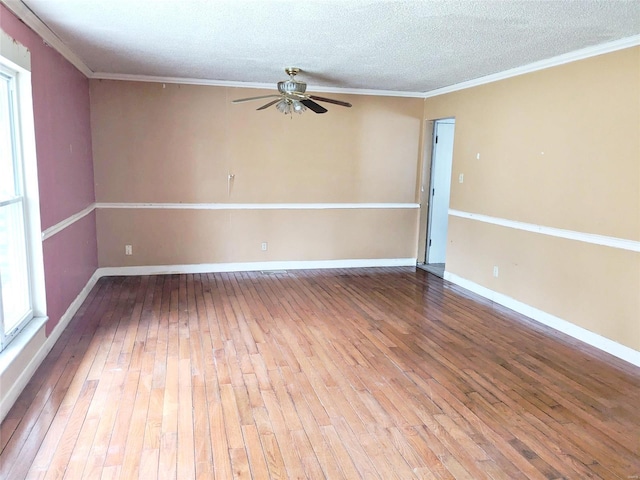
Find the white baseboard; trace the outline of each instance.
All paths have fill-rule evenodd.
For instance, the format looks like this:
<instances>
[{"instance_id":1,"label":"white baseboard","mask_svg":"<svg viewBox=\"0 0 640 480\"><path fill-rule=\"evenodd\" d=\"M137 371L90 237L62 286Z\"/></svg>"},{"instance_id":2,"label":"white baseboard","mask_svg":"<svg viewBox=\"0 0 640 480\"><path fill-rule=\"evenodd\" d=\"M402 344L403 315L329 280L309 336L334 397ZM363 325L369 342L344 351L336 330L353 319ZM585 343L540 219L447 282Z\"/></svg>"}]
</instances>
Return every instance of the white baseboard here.
<instances>
[{"instance_id":1,"label":"white baseboard","mask_svg":"<svg viewBox=\"0 0 640 480\"><path fill-rule=\"evenodd\" d=\"M524 315L540 323L550 327L594 347L632 364L640 367L640 352L611 340L560 318L500 293L487 288L449 272L445 271L444 279L492 301Z\"/></svg>"},{"instance_id":2,"label":"white baseboard","mask_svg":"<svg viewBox=\"0 0 640 480\"><path fill-rule=\"evenodd\" d=\"M393 259L357 259L302 261L279 261L197 264L147 266L102 267L97 270L98 276L123 276L169 274L228 272L259 271L288 270L313 269L346 268L416 266L416 258L395 258Z\"/></svg>"},{"instance_id":3,"label":"white baseboard","mask_svg":"<svg viewBox=\"0 0 640 480\"><path fill-rule=\"evenodd\" d=\"M91 277L85 286L67 309L54 329L48 337L44 337L44 329L45 321L37 325L34 331L29 331L27 326L22 333L26 333L27 339L21 347L25 347L31 340L37 336L42 336L44 340L39 347L28 363L22 370L16 381L11 384L5 392L4 387L0 393L0 423L4 418L43 361L51 350L59 338L100 277L97 270Z\"/></svg>"}]
</instances>

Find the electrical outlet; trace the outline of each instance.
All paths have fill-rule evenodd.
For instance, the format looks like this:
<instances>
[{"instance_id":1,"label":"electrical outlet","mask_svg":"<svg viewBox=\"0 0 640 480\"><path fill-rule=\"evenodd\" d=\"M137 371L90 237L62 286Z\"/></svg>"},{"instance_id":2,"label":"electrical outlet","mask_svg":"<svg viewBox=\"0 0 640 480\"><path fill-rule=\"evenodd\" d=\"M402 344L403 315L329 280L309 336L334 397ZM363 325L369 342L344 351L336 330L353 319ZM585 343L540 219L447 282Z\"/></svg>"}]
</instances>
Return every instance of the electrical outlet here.
<instances>
[{"instance_id":1,"label":"electrical outlet","mask_svg":"<svg viewBox=\"0 0 640 480\"><path fill-rule=\"evenodd\" d=\"M499 275L499 270L498 266L494 266L493 269L493 276L497 278Z\"/></svg>"},{"instance_id":2,"label":"electrical outlet","mask_svg":"<svg viewBox=\"0 0 640 480\"><path fill-rule=\"evenodd\" d=\"M464 180L464 175L465 174L461 173L459 175L459 183L461 183L462 184Z\"/></svg>"},{"instance_id":3,"label":"electrical outlet","mask_svg":"<svg viewBox=\"0 0 640 480\"><path fill-rule=\"evenodd\" d=\"M262 242L261 246L261 250L263 251L267 251L268 249L268 243L266 242Z\"/></svg>"},{"instance_id":4,"label":"electrical outlet","mask_svg":"<svg viewBox=\"0 0 640 480\"><path fill-rule=\"evenodd\" d=\"M129 255L128 256L132 255L132 245L125 245L125 255Z\"/></svg>"}]
</instances>

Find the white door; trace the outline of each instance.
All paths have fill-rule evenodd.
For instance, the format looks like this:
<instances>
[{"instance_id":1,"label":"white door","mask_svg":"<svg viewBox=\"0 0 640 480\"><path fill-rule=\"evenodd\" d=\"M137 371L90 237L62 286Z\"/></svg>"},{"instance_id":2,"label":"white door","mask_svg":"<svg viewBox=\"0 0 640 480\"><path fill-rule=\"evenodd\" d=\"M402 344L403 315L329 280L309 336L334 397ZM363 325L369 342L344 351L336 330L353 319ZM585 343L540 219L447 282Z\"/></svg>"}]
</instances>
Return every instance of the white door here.
<instances>
[{"instance_id":1,"label":"white door","mask_svg":"<svg viewBox=\"0 0 640 480\"><path fill-rule=\"evenodd\" d=\"M434 138L431 171L431 198L429 204L429 216L427 238L427 264L445 264L448 220L453 151L453 144L455 123L454 119L436 120L434 127Z\"/></svg>"}]
</instances>

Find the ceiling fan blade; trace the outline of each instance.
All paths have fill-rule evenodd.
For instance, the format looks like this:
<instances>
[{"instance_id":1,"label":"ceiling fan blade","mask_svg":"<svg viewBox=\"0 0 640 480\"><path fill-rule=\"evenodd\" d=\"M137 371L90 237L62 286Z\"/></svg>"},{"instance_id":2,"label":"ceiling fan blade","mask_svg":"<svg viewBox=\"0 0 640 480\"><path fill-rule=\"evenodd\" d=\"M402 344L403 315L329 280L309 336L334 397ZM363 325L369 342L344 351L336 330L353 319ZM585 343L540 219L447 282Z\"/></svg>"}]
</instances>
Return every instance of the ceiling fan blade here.
<instances>
[{"instance_id":1,"label":"ceiling fan blade","mask_svg":"<svg viewBox=\"0 0 640 480\"><path fill-rule=\"evenodd\" d=\"M309 99L304 99L299 101L301 103L314 112L319 114L326 113L328 110L324 108L324 107L313 101Z\"/></svg>"},{"instance_id":2,"label":"ceiling fan blade","mask_svg":"<svg viewBox=\"0 0 640 480\"><path fill-rule=\"evenodd\" d=\"M272 101L256 109L257 110L263 110L279 102L280 100L280 98L277 99Z\"/></svg>"},{"instance_id":3,"label":"ceiling fan blade","mask_svg":"<svg viewBox=\"0 0 640 480\"><path fill-rule=\"evenodd\" d=\"M352 107L352 104L345 102L333 99L322 97L312 95L308 98L319 101L330 103L346 107Z\"/></svg>"},{"instance_id":4,"label":"ceiling fan blade","mask_svg":"<svg viewBox=\"0 0 640 480\"><path fill-rule=\"evenodd\" d=\"M272 94L268 95L266 95L254 97L232 100L232 103L240 103L261 99L275 97L280 97L280 95Z\"/></svg>"}]
</instances>

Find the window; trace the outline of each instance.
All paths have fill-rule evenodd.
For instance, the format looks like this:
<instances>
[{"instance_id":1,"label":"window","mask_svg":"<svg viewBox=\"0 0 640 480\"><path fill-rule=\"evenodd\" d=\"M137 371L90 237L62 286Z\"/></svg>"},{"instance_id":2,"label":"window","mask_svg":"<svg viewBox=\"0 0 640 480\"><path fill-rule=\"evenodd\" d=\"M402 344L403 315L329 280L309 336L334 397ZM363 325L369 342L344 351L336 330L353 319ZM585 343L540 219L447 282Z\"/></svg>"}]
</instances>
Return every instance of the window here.
<instances>
[{"instance_id":1,"label":"window","mask_svg":"<svg viewBox=\"0 0 640 480\"><path fill-rule=\"evenodd\" d=\"M4 347L33 316L27 254L23 165L20 144L20 136L16 81L17 73L1 65L0 70L0 293L0 347Z\"/></svg>"},{"instance_id":2,"label":"window","mask_svg":"<svg viewBox=\"0 0 640 480\"><path fill-rule=\"evenodd\" d=\"M29 51L0 30L0 351L4 350L30 322L35 326L34 319L39 319L38 325L43 325L46 318L46 303L44 291L44 275L37 175L37 163L35 153L35 139ZM22 346L23 340L16 343Z\"/></svg>"}]
</instances>

